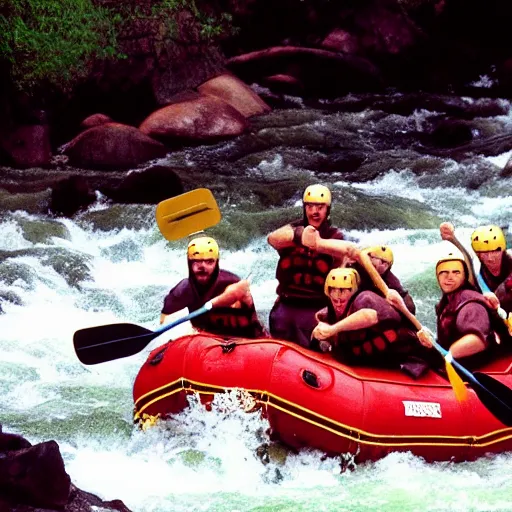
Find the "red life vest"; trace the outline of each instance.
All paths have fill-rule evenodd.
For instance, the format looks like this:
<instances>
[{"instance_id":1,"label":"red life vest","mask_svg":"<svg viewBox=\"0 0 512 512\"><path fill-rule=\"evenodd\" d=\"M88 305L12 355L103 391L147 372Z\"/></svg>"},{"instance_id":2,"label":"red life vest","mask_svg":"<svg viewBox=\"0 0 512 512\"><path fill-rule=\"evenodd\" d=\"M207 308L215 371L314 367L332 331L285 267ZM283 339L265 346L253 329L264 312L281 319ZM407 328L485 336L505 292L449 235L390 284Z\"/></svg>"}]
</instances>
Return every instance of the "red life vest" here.
<instances>
[{"instance_id":1,"label":"red life vest","mask_svg":"<svg viewBox=\"0 0 512 512\"><path fill-rule=\"evenodd\" d=\"M257 317L254 307L251 308L242 304L241 307L218 307L213 309L207 314L192 320L194 326L214 334L229 337L235 337L256 338L264 336L264 331Z\"/></svg>"}]
</instances>

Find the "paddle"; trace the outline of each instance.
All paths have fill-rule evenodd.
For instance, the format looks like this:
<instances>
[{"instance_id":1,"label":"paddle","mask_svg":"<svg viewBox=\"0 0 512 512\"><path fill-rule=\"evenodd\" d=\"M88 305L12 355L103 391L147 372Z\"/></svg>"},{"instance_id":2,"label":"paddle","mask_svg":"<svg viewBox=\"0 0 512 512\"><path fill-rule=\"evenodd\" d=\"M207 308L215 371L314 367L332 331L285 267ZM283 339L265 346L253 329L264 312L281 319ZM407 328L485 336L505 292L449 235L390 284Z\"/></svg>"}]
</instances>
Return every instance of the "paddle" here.
<instances>
[{"instance_id":1,"label":"paddle","mask_svg":"<svg viewBox=\"0 0 512 512\"><path fill-rule=\"evenodd\" d=\"M73 337L74 347L78 358L83 364L91 365L131 356L143 350L154 338L176 326L205 313L216 307L229 306L244 296L248 288L248 281L244 280L228 286L224 292L206 303L200 308L183 317L176 320L153 331L135 324L123 323L97 326L76 331Z\"/></svg>"},{"instance_id":2,"label":"paddle","mask_svg":"<svg viewBox=\"0 0 512 512\"><path fill-rule=\"evenodd\" d=\"M218 223L221 219L221 214L215 199L211 191L205 188L200 188L163 201L158 204L155 212L157 224L163 236L168 240L177 240L193 233L201 231Z\"/></svg>"},{"instance_id":3,"label":"paddle","mask_svg":"<svg viewBox=\"0 0 512 512\"><path fill-rule=\"evenodd\" d=\"M445 360L445 365L449 381L454 391L456 398L460 401L467 399L467 390L461 378L453 368L452 361L441 352ZM390 290L384 281L373 265L369 257L365 254L361 253L360 258L362 264L374 283L384 295L386 298ZM393 305L403 313L418 331L422 330L423 327L419 321L408 309L402 299L399 303ZM429 340L435 348L439 351L440 346L436 344L429 334Z\"/></svg>"},{"instance_id":4,"label":"paddle","mask_svg":"<svg viewBox=\"0 0 512 512\"><path fill-rule=\"evenodd\" d=\"M444 223L440 225L443 239L450 241L454 245L461 251L468 265L469 272L476 276L476 280L479 288L482 293L490 293L491 291L479 271L477 274L474 270L474 261L479 258L476 255L472 258L467 250L458 239L455 234L453 226L449 223ZM498 315L505 324L511 336L512 336L512 315L509 319L509 315L504 309L499 306L496 310Z\"/></svg>"},{"instance_id":5,"label":"paddle","mask_svg":"<svg viewBox=\"0 0 512 512\"><path fill-rule=\"evenodd\" d=\"M442 347L430 336L429 337L433 346L444 358L449 379L455 394L458 399L463 398L467 392L464 384L459 375L455 372L454 367L465 376L483 405L500 421L507 426L512 426L512 390L500 382L488 375L480 372L472 373L455 360L453 358L451 354ZM369 259L365 255L361 254L361 262L372 279L374 283L387 298L389 290L386 284ZM395 305L411 322L419 332L423 327L417 318L410 312L402 301Z\"/></svg>"}]
</instances>

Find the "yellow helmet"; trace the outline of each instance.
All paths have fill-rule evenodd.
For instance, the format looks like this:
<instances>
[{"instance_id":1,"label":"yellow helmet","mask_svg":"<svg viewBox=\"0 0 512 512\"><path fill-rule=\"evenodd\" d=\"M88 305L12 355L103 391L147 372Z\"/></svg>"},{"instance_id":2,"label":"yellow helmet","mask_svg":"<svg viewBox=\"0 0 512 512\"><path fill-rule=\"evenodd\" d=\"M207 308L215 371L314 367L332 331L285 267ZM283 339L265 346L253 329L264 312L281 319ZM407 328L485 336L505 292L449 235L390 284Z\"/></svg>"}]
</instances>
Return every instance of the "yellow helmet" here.
<instances>
[{"instance_id":1,"label":"yellow helmet","mask_svg":"<svg viewBox=\"0 0 512 512\"><path fill-rule=\"evenodd\" d=\"M213 238L206 236L201 236L191 240L188 245L187 252L187 256L189 260L194 260L219 259L219 248L217 242Z\"/></svg>"},{"instance_id":2,"label":"yellow helmet","mask_svg":"<svg viewBox=\"0 0 512 512\"><path fill-rule=\"evenodd\" d=\"M361 251L369 256L373 256L382 260L390 264L390 268L393 264L394 260L394 256L392 251L390 247L386 246L373 246L362 250L364 251Z\"/></svg>"},{"instance_id":3,"label":"yellow helmet","mask_svg":"<svg viewBox=\"0 0 512 512\"><path fill-rule=\"evenodd\" d=\"M463 255L461 251L455 248L451 248L449 252L442 257L437 261L436 268L436 277L441 272L445 270L452 270L460 268L460 262L467 278L468 277L467 266Z\"/></svg>"},{"instance_id":4,"label":"yellow helmet","mask_svg":"<svg viewBox=\"0 0 512 512\"><path fill-rule=\"evenodd\" d=\"M485 226L482 226L478 228L471 234L471 241L472 247L475 252L484 252L498 250L505 251L506 247L506 240L501 228L495 225L489 225Z\"/></svg>"},{"instance_id":5,"label":"yellow helmet","mask_svg":"<svg viewBox=\"0 0 512 512\"><path fill-rule=\"evenodd\" d=\"M335 268L330 271L326 278L324 288L324 293L329 297L329 288L348 289L354 292L358 290L360 279L359 273L354 268Z\"/></svg>"},{"instance_id":6,"label":"yellow helmet","mask_svg":"<svg viewBox=\"0 0 512 512\"><path fill-rule=\"evenodd\" d=\"M318 184L314 184L316 185L311 185L306 188L303 195L303 203L316 203L325 204L330 207L332 199L330 190L325 186Z\"/></svg>"}]
</instances>

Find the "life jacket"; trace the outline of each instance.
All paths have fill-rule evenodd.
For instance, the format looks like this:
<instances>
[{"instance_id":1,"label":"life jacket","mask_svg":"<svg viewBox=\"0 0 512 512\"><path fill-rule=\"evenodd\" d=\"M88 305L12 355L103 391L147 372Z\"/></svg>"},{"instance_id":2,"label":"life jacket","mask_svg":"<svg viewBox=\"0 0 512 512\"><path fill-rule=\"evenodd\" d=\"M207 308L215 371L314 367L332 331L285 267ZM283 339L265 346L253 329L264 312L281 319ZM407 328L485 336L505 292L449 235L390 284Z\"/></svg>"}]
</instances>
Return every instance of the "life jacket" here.
<instances>
[{"instance_id":1,"label":"life jacket","mask_svg":"<svg viewBox=\"0 0 512 512\"><path fill-rule=\"evenodd\" d=\"M409 352L412 344L417 342L417 338L415 332L404 323L395 327L386 329L378 326L352 331L347 331L341 332L336 335L336 341L333 355L350 364L363 364L370 363L374 365L388 362L395 355ZM336 320L332 306L328 306L328 323L333 324L342 319L347 317L353 313L353 297L350 302L345 313Z\"/></svg>"},{"instance_id":2,"label":"life jacket","mask_svg":"<svg viewBox=\"0 0 512 512\"><path fill-rule=\"evenodd\" d=\"M413 300L406 289L405 289L396 275L389 269L381 275L381 277L389 289L396 290L404 300L407 307L413 314L417 311ZM375 284L366 270L360 263L354 262L348 266L358 271L361 281L358 289L361 291L368 290L372 291L382 296L384 296Z\"/></svg>"},{"instance_id":3,"label":"life jacket","mask_svg":"<svg viewBox=\"0 0 512 512\"><path fill-rule=\"evenodd\" d=\"M285 248L279 251L280 258L277 265L276 276L279 283L276 291L282 302L290 304L302 304L306 302L313 307L320 307L328 303L327 298L324 294L324 284L329 271L337 265L336 259L329 255L313 251L303 246ZM333 227L326 220L319 229L320 238L329 239L343 239L343 233L338 229ZM300 226L302 221L292 222L292 227Z\"/></svg>"},{"instance_id":4,"label":"life jacket","mask_svg":"<svg viewBox=\"0 0 512 512\"><path fill-rule=\"evenodd\" d=\"M489 348L495 345L497 340L496 336L496 332L500 330L498 323L499 319L488 306L487 302L481 294L471 289L466 288L458 290L452 293L458 294L453 299L449 301L444 297L436 307L437 321L437 329L438 343L448 351L453 342L457 340L460 336L456 328L456 324L457 316L461 309L468 304L473 303L482 304L488 313L491 327L490 331L485 340Z\"/></svg>"},{"instance_id":5,"label":"life jacket","mask_svg":"<svg viewBox=\"0 0 512 512\"><path fill-rule=\"evenodd\" d=\"M258 319L254 305L250 307L244 304L239 304L239 307L219 307L192 319L191 324L198 329L225 336L256 338L264 336L264 330ZM238 276L228 271L218 270L215 280L204 287L199 287L197 283L189 277L183 280L171 290L164 300L163 314L171 314L186 307L191 311L195 311L211 299L221 294L229 285L241 281Z\"/></svg>"},{"instance_id":6,"label":"life jacket","mask_svg":"<svg viewBox=\"0 0 512 512\"><path fill-rule=\"evenodd\" d=\"M218 307L213 309L208 313L191 320L192 324L199 329L215 334L231 337L235 337L256 338L264 336L264 330L257 318L254 307L249 307L242 303L239 307Z\"/></svg>"}]
</instances>

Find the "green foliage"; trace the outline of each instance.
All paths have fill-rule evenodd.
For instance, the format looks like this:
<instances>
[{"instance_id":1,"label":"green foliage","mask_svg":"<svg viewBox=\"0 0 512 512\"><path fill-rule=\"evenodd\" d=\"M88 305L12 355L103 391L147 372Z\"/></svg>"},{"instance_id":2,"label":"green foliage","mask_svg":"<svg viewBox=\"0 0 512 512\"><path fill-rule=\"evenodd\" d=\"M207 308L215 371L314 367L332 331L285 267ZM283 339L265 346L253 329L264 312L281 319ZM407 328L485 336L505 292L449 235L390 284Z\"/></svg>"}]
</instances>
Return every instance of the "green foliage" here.
<instances>
[{"instance_id":1,"label":"green foliage","mask_svg":"<svg viewBox=\"0 0 512 512\"><path fill-rule=\"evenodd\" d=\"M137 19L149 19L162 22L167 31L166 37L175 37L179 29L174 18L177 11L186 9L193 14L199 26L201 37L207 40L213 39L230 30L231 16L225 13L218 16L206 15L198 10L194 0L155 0L149 9L144 10L138 3L121 3L114 8L95 5L93 0L0 0L0 59L10 63L12 79L19 88L29 91L42 82L50 83L64 90L69 89L89 73L95 60L127 57L119 52L118 37L121 30Z\"/></svg>"},{"instance_id":2,"label":"green foliage","mask_svg":"<svg viewBox=\"0 0 512 512\"><path fill-rule=\"evenodd\" d=\"M0 14L0 57L11 61L13 79L21 88L30 89L37 83L44 80L64 87L74 80L86 75L92 58L107 58L116 55L116 40L115 23L107 9L94 6L90 0L8 0L3 5Z\"/></svg>"}]
</instances>

